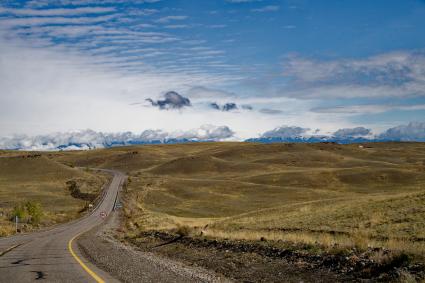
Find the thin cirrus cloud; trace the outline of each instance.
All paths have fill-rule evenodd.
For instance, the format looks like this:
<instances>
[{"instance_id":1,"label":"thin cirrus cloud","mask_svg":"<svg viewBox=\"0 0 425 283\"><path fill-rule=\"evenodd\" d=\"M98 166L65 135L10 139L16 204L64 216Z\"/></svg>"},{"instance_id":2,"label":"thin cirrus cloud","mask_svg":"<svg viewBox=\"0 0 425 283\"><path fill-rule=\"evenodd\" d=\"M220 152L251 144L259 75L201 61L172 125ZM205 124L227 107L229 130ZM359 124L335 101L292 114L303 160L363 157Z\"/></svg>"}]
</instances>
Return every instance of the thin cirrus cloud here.
<instances>
[{"instance_id":1,"label":"thin cirrus cloud","mask_svg":"<svg viewBox=\"0 0 425 283\"><path fill-rule=\"evenodd\" d=\"M274 5L267 5L269 6L265 6L260 8L251 9L252 12L257 12L261 13L268 12L276 12L280 10L280 6Z\"/></svg>"},{"instance_id":2,"label":"thin cirrus cloud","mask_svg":"<svg viewBox=\"0 0 425 283\"><path fill-rule=\"evenodd\" d=\"M425 97L425 82L424 78L425 70L425 53L420 51L402 51L398 52L391 52L363 59L320 60L316 60L295 56L289 56L285 61L283 66L284 70L283 75L292 80L292 87L285 91L286 95L299 98L313 98L317 99L330 98L382 97Z\"/></svg>"},{"instance_id":3,"label":"thin cirrus cloud","mask_svg":"<svg viewBox=\"0 0 425 283\"><path fill-rule=\"evenodd\" d=\"M54 6L69 5L75 6L98 5L117 4L129 2L127 1L129 0L104 0L100 1L96 0L31 0L25 3L27 7L36 8L40 8L50 6ZM155 3L162 1L163 0L132 0L132 3L136 4Z\"/></svg>"},{"instance_id":4,"label":"thin cirrus cloud","mask_svg":"<svg viewBox=\"0 0 425 283\"><path fill-rule=\"evenodd\" d=\"M80 7L78 8L68 8L46 9L24 9L4 8L0 8L0 15L9 14L20 16L71 16L85 14L99 14L115 12L117 10L113 7Z\"/></svg>"},{"instance_id":5,"label":"thin cirrus cloud","mask_svg":"<svg viewBox=\"0 0 425 283\"><path fill-rule=\"evenodd\" d=\"M189 24L176 24L189 17L184 15L163 15L155 20L149 17L155 14L162 13L159 9L133 6L139 3L156 3L160 1L135 1L130 7L118 5L120 1L85 1L60 0L39 2L37 6L35 2L28 2L18 9L18 4L4 7L0 6L0 25L5 35L30 40L32 45L39 47L54 46L59 45L63 49L68 49L72 52L80 52L88 55L103 56L105 65L127 72L157 69L189 73L209 73L211 69L216 73L228 73L233 66L216 60L226 52L212 48L208 50L193 50L193 52L180 52L178 60L174 58L175 48L180 48L175 44L196 46L198 42L183 39L180 35L172 34L173 30L190 28ZM138 53L131 51L137 49L150 49L146 47L156 44L164 44L160 50ZM165 64L175 59L172 66ZM174 50L170 53L167 49ZM155 22L160 28L153 24ZM66 8L60 6L66 5Z\"/></svg>"},{"instance_id":6,"label":"thin cirrus cloud","mask_svg":"<svg viewBox=\"0 0 425 283\"><path fill-rule=\"evenodd\" d=\"M368 113L371 114L382 113L394 110L410 111L421 110L425 110L425 104L405 105L396 105L372 104L367 105L348 105L344 106L322 107L316 107L311 109L312 112L321 113L333 113L340 114L355 115Z\"/></svg>"},{"instance_id":7,"label":"thin cirrus cloud","mask_svg":"<svg viewBox=\"0 0 425 283\"><path fill-rule=\"evenodd\" d=\"M260 2L264 0L226 0L227 2L234 3L243 3L256 2Z\"/></svg>"},{"instance_id":8,"label":"thin cirrus cloud","mask_svg":"<svg viewBox=\"0 0 425 283\"><path fill-rule=\"evenodd\" d=\"M165 25L164 28L173 29L179 29L188 28L191 26L182 24L180 25Z\"/></svg>"},{"instance_id":9,"label":"thin cirrus cloud","mask_svg":"<svg viewBox=\"0 0 425 283\"><path fill-rule=\"evenodd\" d=\"M14 18L6 18L0 19L0 23L4 26L8 26L12 27L19 26L35 26L40 25L71 24L89 24L105 22L110 20L116 17L115 15L104 15L106 16L92 17L71 17L73 18L65 17L36 17Z\"/></svg>"},{"instance_id":10,"label":"thin cirrus cloud","mask_svg":"<svg viewBox=\"0 0 425 283\"><path fill-rule=\"evenodd\" d=\"M168 23L174 21L180 21L184 20L188 18L188 16L182 15L170 15L172 16L167 16L159 18L160 19L155 20L156 23Z\"/></svg>"}]
</instances>

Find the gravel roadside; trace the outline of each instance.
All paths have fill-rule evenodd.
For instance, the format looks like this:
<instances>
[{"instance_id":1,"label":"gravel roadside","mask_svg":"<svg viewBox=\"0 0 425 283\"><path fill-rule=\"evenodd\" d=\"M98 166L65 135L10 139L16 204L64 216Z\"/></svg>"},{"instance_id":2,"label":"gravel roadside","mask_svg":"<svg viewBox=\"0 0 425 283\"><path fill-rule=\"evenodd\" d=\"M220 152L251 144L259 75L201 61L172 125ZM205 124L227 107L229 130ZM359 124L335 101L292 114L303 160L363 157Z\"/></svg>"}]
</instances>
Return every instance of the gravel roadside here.
<instances>
[{"instance_id":1,"label":"gravel roadside","mask_svg":"<svg viewBox=\"0 0 425 283\"><path fill-rule=\"evenodd\" d=\"M93 229L79 237L77 242L83 254L100 268L106 271L116 278L123 282L230 282L230 280L221 277L214 273L198 267L187 266L179 262L164 258L152 253L137 250L116 240L112 235L113 231L119 226L119 213L113 212L109 217L105 224Z\"/></svg>"}]
</instances>

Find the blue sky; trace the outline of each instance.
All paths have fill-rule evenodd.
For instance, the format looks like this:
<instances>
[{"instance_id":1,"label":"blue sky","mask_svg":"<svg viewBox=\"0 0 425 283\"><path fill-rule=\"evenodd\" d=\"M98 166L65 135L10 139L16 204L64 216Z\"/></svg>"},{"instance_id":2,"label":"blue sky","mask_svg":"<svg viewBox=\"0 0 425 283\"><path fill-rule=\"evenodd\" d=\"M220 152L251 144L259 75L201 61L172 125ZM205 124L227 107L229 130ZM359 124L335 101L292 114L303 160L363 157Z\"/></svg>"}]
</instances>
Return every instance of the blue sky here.
<instances>
[{"instance_id":1,"label":"blue sky","mask_svg":"<svg viewBox=\"0 0 425 283\"><path fill-rule=\"evenodd\" d=\"M364 126L378 133L390 127L415 121L424 122L425 110L425 1L413 0L338 1L278 0L138 0L134 1L58 0L19 1L5 0L0 3L0 136L19 134L41 134L56 131L69 131L89 128L96 131L119 132L127 131L140 132L150 128L176 132L197 129L203 125L227 126L235 132L235 139L249 138L283 125L300 126L328 135L341 128ZM190 105L177 106L172 102L166 107L159 107L157 101L167 101L163 94L172 90L190 101ZM223 107L234 102L235 108ZM210 107L215 102L219 107Z\"/></svg>"}]
</instances>

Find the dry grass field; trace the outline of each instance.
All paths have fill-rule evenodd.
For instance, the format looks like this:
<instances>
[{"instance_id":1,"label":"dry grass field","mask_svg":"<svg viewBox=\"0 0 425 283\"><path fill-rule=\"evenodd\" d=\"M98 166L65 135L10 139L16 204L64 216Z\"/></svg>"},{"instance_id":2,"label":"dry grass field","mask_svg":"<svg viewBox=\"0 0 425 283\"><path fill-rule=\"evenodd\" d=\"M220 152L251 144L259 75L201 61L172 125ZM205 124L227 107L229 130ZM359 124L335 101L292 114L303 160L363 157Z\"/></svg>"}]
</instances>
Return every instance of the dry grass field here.
<instances>
[{"instance_id":1,"label":"dry grass field","mask_svg":"<svg viewBox=\"0 0 425 283\"><path fill-rule=\"evenodd\" d=\"M136 146L86 152L60 154L54 159L78 166L94 166L121 169L130 175L126 198L127 227L130 235L135 235L142 230L155 230L170 231L183 227L195 235L217 238L258 240L262 238L272 242L279 240L315 244L325 247L355 247L360 249L375 246L404 251L423 257L425 250L425 143L374 143L362 145L314 144L263 144L241 143L195 143L191 144Z\"/></svg>"},{"instance_id":2,"label":"dry grass field","mask_svg":"<svg viewBox=\"0 0 425 283\"><path fill-rule=\"evenodd\" d=\"M317 261L316 257L308 260L304 254L345 254L339 263L332 263L335 272L348 272L358 265L367 273L363 278L374 278L395 264L399 268L405 265L405 254L415 262L425 262L425 143L380 143L341 145L330 143L306 144L204 143L169 145L146 145L86 151L44 153L38 158L0 158L0 208L8 210L16 201L29 197L39 200L51 215L50 221L59 221L74 217L84 205L84 201L71 198L65 185L69 179L78 180L81 191L96 192L102 180L87 171L75 167L92 167L117 169L126 173L129 178L124 190L124 237L141 248L149 242L149 235L159 235L163 242L170 235L186 235L186 240L175 246L164 246L160 251L166 255L201 264L237 280L248 280L250 276L257 276L259 280L279 281L278 273L274 273L284 262L277 260L273 269L267 256L276 250L265 251L263 247L303 251L287 260ZM243 250L252 249L267 254L264 260L238 252L228 252L230 241ZM412 276L412 269L397 271L398 276L405 274L408 278L423 278L424 272ZM226 247L222 252L211 252L212 247L222 246ZM328 256L322 256L322 264L329 264ZM2 156L16 153L3 151ZM257 271L247 277L253 268ZM195 243L200 248L194 251Z\"/></svg>"},{"instance_id":3,"label":"dry grass field","mask_svg":"<svg viewBox=\"0 0 425 283\"><path fill-rule=\"evenodd\" d=\"M103 184L107 181L107 177L105 176L82 170L69 167L50 159L48 154L29 153L21 152L12 152L1 152L0 163L0 236L5 236L15 232L15 228L10 219L13 208L19 204L31 201L41 204L43 215L40 222L37 226L45 226L63 222L76 218L85 207L87 203L87 199L73 197L69 189L69 181L74 181L80 192L90 194L94 197L98 194ZM22 224L21 228L25 230L35 229L34 225Z\"/></svg>"}]
</instances>

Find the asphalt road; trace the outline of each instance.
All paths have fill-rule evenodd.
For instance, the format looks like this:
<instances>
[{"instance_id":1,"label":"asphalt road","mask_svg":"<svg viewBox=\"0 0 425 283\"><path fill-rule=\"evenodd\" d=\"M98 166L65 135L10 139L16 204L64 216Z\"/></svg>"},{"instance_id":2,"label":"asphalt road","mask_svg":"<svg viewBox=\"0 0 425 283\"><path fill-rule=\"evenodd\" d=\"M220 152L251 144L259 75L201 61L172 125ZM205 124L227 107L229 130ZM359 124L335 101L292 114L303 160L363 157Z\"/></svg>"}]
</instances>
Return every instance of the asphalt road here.
<instances>
[{"instance_id":1,"label":"asphalt road","mask_svg":"<svg viewBox=\"0 0 425 283\"><path fill-rule=\"evenodd\" d=\"M58 226L52 229L39 232L5 238L0 238L0 282L73 282L116 282L118 281L86 260L81 256L76 243L73 239L82 233L89 230L97 225L101 224L105 219L101 217L102 211L108 215L112 212L115 200L122 183L125 179L125 175L119 172L111 170L103 170L113 174L113 178L105 192L103 199L91 214L72 222Z\"/></svg>"}]
</instances>

